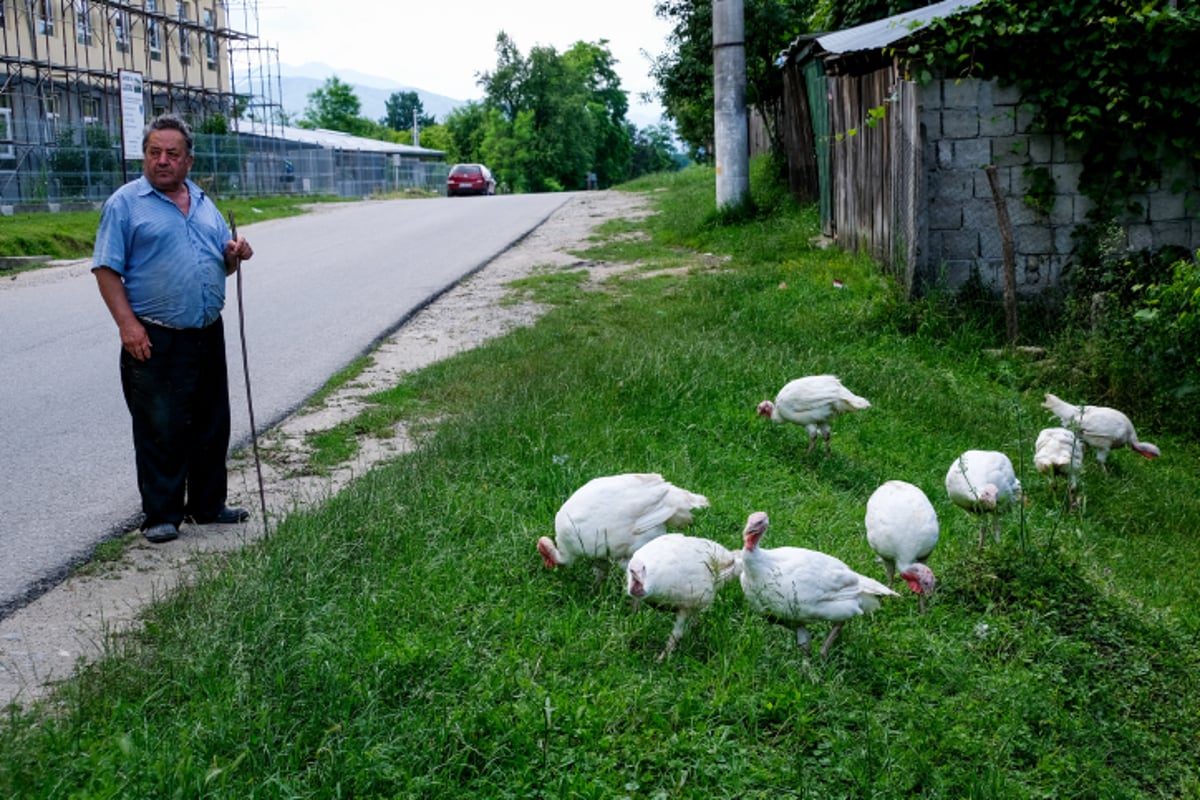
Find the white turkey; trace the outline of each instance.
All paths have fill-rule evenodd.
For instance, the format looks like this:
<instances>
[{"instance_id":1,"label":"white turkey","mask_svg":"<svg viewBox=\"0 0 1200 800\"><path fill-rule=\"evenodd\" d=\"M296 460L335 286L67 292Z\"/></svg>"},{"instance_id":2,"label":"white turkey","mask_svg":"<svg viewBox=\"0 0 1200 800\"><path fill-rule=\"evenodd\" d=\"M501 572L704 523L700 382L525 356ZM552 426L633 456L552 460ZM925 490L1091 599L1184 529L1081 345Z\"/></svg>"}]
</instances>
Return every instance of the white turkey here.
<instances>
[{"instance_id":1,"label":"white turkey","mask_svg":"<svg viewBox=\"0 0 1200 800\"><path fill-rule=\"evenodd\" d=\"M579 559L591 560L596 568L597 581L602 580L610 562L616 562L623 570L636 550L649 541L667 532L668 527L681 528L693 522L692 510L709 506L708 498L673 485L658 474L629 473L595 478L580 487L562 504L555 517L555 538L540 537L536 546L548 568L570 564Z\"/></svg>"},{"instance_id":2,"label":"white turkey","mask_svg":"<svg viewBox=\"0 0 1200 800\"><path fill-rule=\"evenodd\" d=\"M898 480L889 480L875 490L866 504L865 524L868 543L884 564L887 584L891 585L897 569L901 577L918 596L920 613L925 613L925 597L931 593L935 585L935 576L925 562L936 546L939 538L939 523L935 509L923 491L913 484Z\"/></svg>"},{"instance_id":3,"label":"white turkey","mask_svg":"<svg viewBox=\"0 0 1200 800\"><path fill-rule=\"evenodd\" d=\"M779 391L774 401L764 400L758 405L757 414L778 423L788 422L805 426L809 436L808 453L812 451L818 436L825 440L826 450L830 451L831 422L843 413L870 408L870 402L845 388L835 375L814 375L791 380Z\"/></svg>"},{"instance_id":4,"label":"white turkey","mask_svg":"<svg viewBox=\"0 0 1200 800\"><path fill-rule=\"evenodd\" d=\"M1016 503L1023 500L1023 491L1010 459L1003 452L986 450L968 450L953 461L946 475L945 485L949 498L954 504L970 513L981 517L982 525L979 535L978 547L982 549L984 537L990 520L995 539L999 542L1000 532L1000 517Z\"/></svg>"},{"instance_id":5,"label":"white turkey","mask_svg":"<svg viewBox=\"0 0 1200 800\"><path fill-rule=\"evenodd\" d=\"M1040 431L1035 443L1034 465L1036 470L1047 477L1052 489L1057 489L1061 478L1065 478L1067 482L1067 497L1072 507L1076 505L1077 478L1082 466L1083 454L1083 443L1072 430L1064 427L1051 427Z\"/></svg>"},{"instance_id":6,"label":"white turkey","mask_svg":"<svg viewBox=\"0 0 1200 800\"><path fill-rule=\"evenodd\" d=\"M763 548L758 545L769 524L767 513L759 511L750 514L743 532L744 543L740 578L741 586L751 609L795 631L798 645L808 654L811 647L811 636L806 626L815 622L832 622L833 626L819 653L824 657L846 621L879 608L881 597L898 595L882 583L854 571L837 558L817 551L796 547Z\"/></svg>"},{"instance_id":7,"label":"white turkey","mask_svg":"<svg viewBox=\"0 0 1200 800\"><path fill-rule=\"evenodd\" d=\"M668 533L650 541L635 552L626 569L626 592L635 602L644 601L649 605L675 612L675 625L663 649L657 659L661 661L671 654L686 631L692 617L711 606L720 587L737 573L738 559L733 552L712 540L675 533Z\"/></svg>"},{"instance_id":8,"label":"white turkey","mask_svg":"<svg viewBox=\"0 0 1200 800\"><path fill-rule=\"evenodd\" d=\"M1077 406L1066 402L1047 392L1042 407L1046 408L1059 419L1063 426L1076 431L1085 444L1095 449L1097 461L1104 467L1110 450L1128 447L1149 459L1159 458L1161 450L1154 444L1139 441L1133 424L1125 414L1115 409L1101 406Z\"/></svg>"}]
</instances>

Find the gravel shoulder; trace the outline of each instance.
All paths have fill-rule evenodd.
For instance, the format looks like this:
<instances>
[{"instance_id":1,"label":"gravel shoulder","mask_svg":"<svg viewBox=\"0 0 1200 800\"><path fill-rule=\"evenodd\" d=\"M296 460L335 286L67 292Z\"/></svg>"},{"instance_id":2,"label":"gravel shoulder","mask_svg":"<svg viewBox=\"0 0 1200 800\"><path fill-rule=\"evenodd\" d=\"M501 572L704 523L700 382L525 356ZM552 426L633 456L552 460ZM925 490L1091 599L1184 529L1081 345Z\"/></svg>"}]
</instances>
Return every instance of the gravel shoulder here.
<instances>
[{"instance_id":1,"label":"gravel shoulder","mask_svg":"<svg viewBox=\"0 0 1200 800\"><path fill-rule=\"evenodd\" d=\"M545 309L533 303L501 304L508 283L542 269L586 267L598 276L630 266L583 262L570 251L584 249L595 228L609 219L638 219L651 213L644 195L607 190L578 193L528 236L421 311L378 347L364 373L314 408L302 410L259 436L262 467L265 499L271 526L292 512L322 503L379 463L412 450L415 444L401 426L390 439L366 439L356 459L321 477L294 477L288 465L303 460L306 434L329 429L364 410L364 397L395 384L399 377L535 321ZM248 451L232 459L229 480L230 504L244 506L255 512L250 522L234 526L184 525L179 540L153 546L135 532L125 536L117 558L94 562L0 622L0 708L11 703L27 704L46 697L50 689L80 666L101 657L113 639L139 626L144 609L192 580L203 557L234 550L263 537L257 469ZM54 280L54 270L47 270L38 280Z\"/></svg>"}]
</instances>

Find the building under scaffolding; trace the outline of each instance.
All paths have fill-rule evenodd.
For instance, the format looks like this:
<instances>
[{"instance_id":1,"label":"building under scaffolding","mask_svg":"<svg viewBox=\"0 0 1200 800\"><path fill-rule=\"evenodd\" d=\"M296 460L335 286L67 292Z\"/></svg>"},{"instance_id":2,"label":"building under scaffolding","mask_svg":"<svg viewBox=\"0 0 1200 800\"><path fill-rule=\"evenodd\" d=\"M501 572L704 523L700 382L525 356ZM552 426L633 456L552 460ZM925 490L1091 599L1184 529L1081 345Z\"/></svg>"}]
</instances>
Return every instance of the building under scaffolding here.
<instances>
[{"instance_id":1,"label":"building under scaffolding","mask_svg":"<svg viewBox=\"0 0 1200 800\"><path fill-rule=\"evenodd\" d=\"M185 117L197 132L194 177L211 192L230 194L294 193L306 186L352 186L355 196L405 187L358 181L305 181L294 167L307 161L291 155L296 146L284 138L277 50L260 43L256 0L0 0L3 73L0 77L0 212L96 206L122 183L140 172L140 165L122 144L131 135L140 140L141 125L152 116L169 111ZM442 153L398 146L389 153L363 157L388 160L393 165L426 162ZM139 119L129 120L129 82L123 97L121 78L133 75L141 86ZM415 175L424 189L444 179L444 170L389 169L379 173ZM286 165L282 175L262 180L275 164ZM253 126L252 136L240 136L239 127Z\"/></svg>"}]
</instances>

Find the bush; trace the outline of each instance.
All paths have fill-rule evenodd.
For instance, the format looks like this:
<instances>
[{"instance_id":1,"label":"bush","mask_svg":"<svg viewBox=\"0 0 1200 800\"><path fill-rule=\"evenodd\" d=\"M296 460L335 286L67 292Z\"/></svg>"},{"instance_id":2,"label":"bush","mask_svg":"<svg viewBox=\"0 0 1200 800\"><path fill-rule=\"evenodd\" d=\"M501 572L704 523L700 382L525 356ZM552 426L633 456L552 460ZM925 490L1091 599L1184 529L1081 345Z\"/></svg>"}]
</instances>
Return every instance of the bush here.
<instances>
[{"instance_id":1,"label":"bush","mask_svg":"<svg viewBox=\"0 0 1200 800\"><path fill-rule=\"evenodd\" d=\"M1070 293L1063 307L1062 320L1054 334L1055 378L1091 402L1115 406L1156 428L1189 434L1200 432L1200 288L1200 266L1192 255L1173 247L1154 252L1121 253L1106 246L1102 236L1089 257L1081 261L1071 282Z\"/></svg>"}]
</instances>

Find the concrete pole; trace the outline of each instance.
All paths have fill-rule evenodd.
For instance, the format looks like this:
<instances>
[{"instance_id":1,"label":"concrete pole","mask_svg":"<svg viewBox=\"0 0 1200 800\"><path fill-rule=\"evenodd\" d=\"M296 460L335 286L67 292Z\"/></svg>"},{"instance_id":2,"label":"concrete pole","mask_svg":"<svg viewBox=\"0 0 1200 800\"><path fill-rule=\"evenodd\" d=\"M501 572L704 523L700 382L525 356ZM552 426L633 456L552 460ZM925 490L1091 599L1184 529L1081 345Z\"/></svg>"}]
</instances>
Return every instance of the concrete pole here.
<instances>
[{"instance_id":1,"label":"concrete pole","mask_svg":"<svg viewBox=\"0 0 1200 800\"><path fill-rule=\"evenodd\" d=\"M748 135L745 99L746 66L745 57L743 0L713 0L714 137L717 209L740 204L749 197L749 174Z\"/></svg>"}]
</instances>

